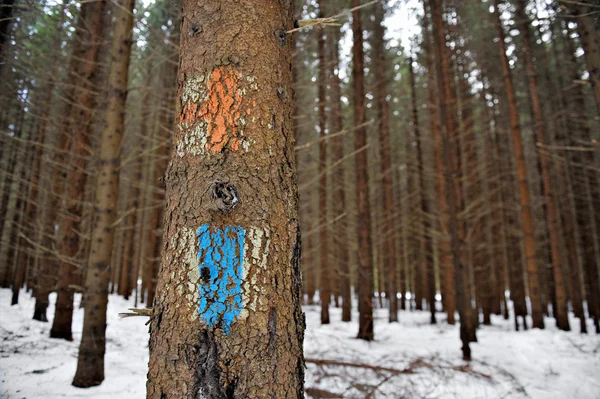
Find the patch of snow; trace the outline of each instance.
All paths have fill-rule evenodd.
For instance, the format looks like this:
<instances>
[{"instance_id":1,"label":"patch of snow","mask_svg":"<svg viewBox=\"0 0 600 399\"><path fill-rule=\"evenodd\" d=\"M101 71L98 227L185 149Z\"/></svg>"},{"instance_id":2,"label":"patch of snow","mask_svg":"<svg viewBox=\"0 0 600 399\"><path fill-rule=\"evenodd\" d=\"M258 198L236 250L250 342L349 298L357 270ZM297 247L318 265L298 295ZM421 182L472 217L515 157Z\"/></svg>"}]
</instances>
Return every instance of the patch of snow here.
<instances>
[{"instance_id":1,"label":"patch of snow","mask_svg":"<svg viewBox=\"0 0 600 399\"><path fill-rule=\"evenodd\" d=\"M582 335L578 333L578 321L571 315L572 332L558 331L552 318L546 318L546 330L513 331L513 321L494 316L491 326L481 326L477 332L479 343L471 343L473 359L468 365L461 358L458 324L454 326L447 325L444 313L437 313L438 325L430 325L428 311L403 311L399 313L400 323L387 323L387 309L375 309L375 342L356 340L358 313L353 311L353 323L342 323L340 309L330 308L331 325L320 326L320 306L304 306L306 316L305 355L307 359L323 359L403 370L399 375L389 371L339 365L317 365L307 361L306 380L307 398L322 391L339 394L345 398L365 398L369 393L375 398L425 397L430 398L600 398L600 337L594 334ZM109 299L105 380L101 386L87 389L76 388L70 385L75 372L84 311L79 308L80 295L76 296L73 326L74 342L48 338L51 324L31 320L35 301L22 290L19 305L10 306L11 290L0 289L0 398L52 399L59 398L144 399L148 357L148 328L144 317L119 319L118 314L133 306L133 302L112 294ZM47 317L52 321L56 296L52 293ZM594 331L590 322L588 329Z\"/></svg>"}]
</instances>

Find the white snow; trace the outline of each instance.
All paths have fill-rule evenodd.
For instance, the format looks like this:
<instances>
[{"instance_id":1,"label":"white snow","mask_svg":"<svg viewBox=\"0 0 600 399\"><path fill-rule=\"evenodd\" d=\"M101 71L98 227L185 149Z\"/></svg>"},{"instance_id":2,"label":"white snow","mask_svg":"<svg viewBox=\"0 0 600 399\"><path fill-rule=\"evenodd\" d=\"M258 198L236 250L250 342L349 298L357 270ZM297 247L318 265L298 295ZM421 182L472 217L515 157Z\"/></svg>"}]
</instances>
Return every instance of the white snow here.
<instances>
[{"instance_id":1,"label":"white snow","mask_svg":"<svg viewBox=\"0 0 600 399\"><path fill-rule=\"evenodd\" d=\"M397 369L411 368L413 372L394 375L390 372L340 366L318 366L307 362L305 386L309 394L316 395L321 390L347 398L402 398L578 398L583 399L600 398L600 337L594 334L579 335L577 319L571 318L573 332L562 332L555 328L553 319L545 319L547 330L513 331L513 322L494 317L492 326L482 326L478 331L479 343L472 344L473 361L467 366L461 359L458 326L447 326L444 314L438 313L439 325L428 325L428 312L400 312L400 323L387 324L387 310L376 310L375 341L370 343L355 339L358 322L342 323L340 309L331 308L332 325L320 326L320 309L317 305L303 307L306 314L305 357L313 359L324 359L366 364ZM22 291L19 305L10 307L10 290L0 289L0 398L52 399L56 398L141 399L145 397L145 384L148 355L148 328L144 317L119 319L118 314L133 305L119 296L111 296L109 301L106 360L106 379L101 386L88 389L73 388L70 384L76 368L78 346L81 335L83 311L77 307L81 297L77 296L74 318L74 342L48 338L51 324L31 320L34 304L29 295ZM53 293L47 316L52 320L55 297ZM589 331L594 331L590 322Z\"/></svg>"}]
</instances>

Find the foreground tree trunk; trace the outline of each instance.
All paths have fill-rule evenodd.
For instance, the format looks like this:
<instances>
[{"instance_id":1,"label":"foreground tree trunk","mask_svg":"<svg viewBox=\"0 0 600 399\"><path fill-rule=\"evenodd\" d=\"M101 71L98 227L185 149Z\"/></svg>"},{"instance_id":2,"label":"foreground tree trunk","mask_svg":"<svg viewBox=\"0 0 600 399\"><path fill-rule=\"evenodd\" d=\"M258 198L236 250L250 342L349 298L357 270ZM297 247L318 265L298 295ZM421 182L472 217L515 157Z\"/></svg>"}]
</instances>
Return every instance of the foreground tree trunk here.
<instances>
[{"instance_id":1,"label":"foreground tree trunk","mask_svg":"<svg viewBox=\"0 0 600 399\"><path fill-rule=\"evenodd\" d=\"M105 126L102 132L96 189L90 252L85 285L85 309L82 339L79 349L78 363L73 385L77 387L87 387L99 385L104 380L104 365L106 318L112 251L119 187L119 161L121 140L123 135L129 64L132 36L134 0L120 0L115 8L116 18L111 53L111 62L108 77L108 104L105 116Z\"/></svg>"},{"instance_id":2,"label":"foreground tree trunk","mask_svg":"<svg viewBox=\"0 0 600 399\"><path fill-rule=\"evenodd\" d=\"M504 82L510 118L513 151L516 165L519 191L520 209L526 262L533 323L533 328L544 328L540 288L539 276L533 227L533 219L531 211L530 197L525 159L515 93L512 80L511 72L506 53L505 36L502 26L498 9L499 0L494 0L494 17L498 38L500 54L504 76Z\"/></svg>"},{"instance_id":3,"label":"foreground tree trunk","mask_svg":"<svg viewBox=\"0 0 600 399\"><path fill-rule=\"evenodd\" d=\"M359 327L358 338L369 341L373 339L373 310L372 301L374 288L373 283L374 278L372 253L371 216L369 201L369 193L367 164L367 146L365 122L366 118L364 79L364 65L363 36L361 21L361 14L360 9L352 12L353 54L352 76L354 84L354 116L355 138L356 164L357 214L358 238L358 280L357 289L358 293ZM360 0L352 0L351 7L357 7L361 4Z\"/></svg>"},{"instance_id":4,"label":"foreground tree trunk","mask_svg":"<svg viewBox=\"0 0 600 399\"><path fill-rule=\"evenodd\" d=\"M209 0L199 4L192 0L184 0L180 54L178 122L174 137L174 149L166 177L166 199L163 257L151 322L150 357L147 390L147 398L303 398L303 365L302 348L304 322L300 307L299 232L292 117L293 105L291 66L292 40L285 32L293 28L293 2L257 3L255 8L230 0Z\"/></svg>"}]
</instances>

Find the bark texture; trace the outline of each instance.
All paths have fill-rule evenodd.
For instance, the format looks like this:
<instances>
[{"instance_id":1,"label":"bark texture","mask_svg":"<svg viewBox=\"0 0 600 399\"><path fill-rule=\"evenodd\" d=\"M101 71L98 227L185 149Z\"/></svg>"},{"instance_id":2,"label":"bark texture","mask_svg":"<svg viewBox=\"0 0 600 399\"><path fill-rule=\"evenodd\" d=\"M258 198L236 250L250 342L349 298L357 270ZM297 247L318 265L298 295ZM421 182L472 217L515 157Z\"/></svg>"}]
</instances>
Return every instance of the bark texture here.
<instances>
[{"instance_id":1,"label":"bark texture","mask_svg":"<svg viewBox=\"0 0 600 399\"><path fill-rule=\"evenodd\" d=\"M108 104L105 116L105 124L101 137L98 169L90 251L85 286L85 308L82 340L79 349L77 369L73 382L75 387L87 387L99 385L104 379L104 366L106 317L112 253L119 187L119 161L121 141L123 136L129 64L132 39L134 0L120 0L115 8L116 19L111 50L111 61L108 77Z\"/></svg>"},{"instance_id":2,"label":"bark texture","mask_svg":"<svg viewBox=\"0 0 600 399\"><path fill-rule=\"evenodd\" d=\"M147 398L303 398L303 361L302 350L304 319L300 307L299 233L292 115L293 109L291 62L292 39L285 32L293 28L293 2L256 2L250 5L229 0L197 2L184 0L180 52L178 122L174 136L174 148L166 177L167 208L165 212L162 263L151 322L150 355L147 389Z\"/></svg>"},{"instance_id":3,"label":"bark texture","mask_svg":"<svg viewBox=\"0 0 600 399\"><path fill-rule=\"evenodd\" d=\"M99 49L102 36L105 1L82 4L80 15L84 27L83 38L83 45L86 49L85 54L85 62L79 64L75 85L75 90L70 118L72 120L70 136L72 140L69 167L66 183L66 193L64 211L62 218L60 240L60 252L62 257L59 266L55 315L50 333L51 337L72 340L73 290L70 286L73 282L74 275L77 269L76 264L77 256L80 250L81 220L83 213L84 194L87 177L86 165L90 148L90 138L92 131L94 100L96 94L97 72L97 64Z\"/></svg>"}]
</instances>

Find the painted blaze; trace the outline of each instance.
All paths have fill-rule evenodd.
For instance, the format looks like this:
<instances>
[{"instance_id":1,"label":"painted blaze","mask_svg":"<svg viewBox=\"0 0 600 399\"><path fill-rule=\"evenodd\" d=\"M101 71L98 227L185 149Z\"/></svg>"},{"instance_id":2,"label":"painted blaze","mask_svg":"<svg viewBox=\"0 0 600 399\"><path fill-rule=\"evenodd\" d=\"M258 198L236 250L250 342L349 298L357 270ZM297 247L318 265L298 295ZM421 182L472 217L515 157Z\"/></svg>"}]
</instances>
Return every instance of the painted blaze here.
<instances>
[{"instance_id":1,"label":"painted blaze","mask_svg":"<svg viewBox=\"0 0 600 399\"><path fill-rule=\"evenodd\" d=\"M205 224L197 229L197 235L199 247L198 252L199 269L201 280L199 286L199 305L198 309L200 317L209 328L219 324L225 334L229 334L231 326L240 315L243 307L243 297L242 290L245 230L239 226L228 226L222 230Z\"/></svg>"}]
</instances>

